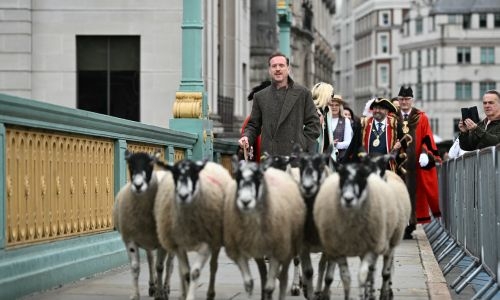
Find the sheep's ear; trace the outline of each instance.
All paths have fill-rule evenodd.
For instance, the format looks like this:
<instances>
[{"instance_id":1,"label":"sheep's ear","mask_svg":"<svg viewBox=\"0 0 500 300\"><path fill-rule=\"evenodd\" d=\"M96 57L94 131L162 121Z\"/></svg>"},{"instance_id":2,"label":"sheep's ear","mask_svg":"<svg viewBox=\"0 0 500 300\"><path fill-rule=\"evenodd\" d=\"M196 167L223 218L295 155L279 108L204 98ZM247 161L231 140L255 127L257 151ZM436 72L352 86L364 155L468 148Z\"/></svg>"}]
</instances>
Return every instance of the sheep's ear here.
<instances>
[{"instance_id":1,"label":"sheep's ear","mask_svg":"<svg viewBox=\"0 0 500 300\"><path fill-rule=\"evenodd\" d=\"M199 172L205 167L208 160L204 159L206 160L198 161L196 161L194 165L195 165L195 168L197 172Z\"/></svg>"},{"instance_id":2,"label":"sheep's ear","mask_svg":"<svg viewBox=\"0 0 500 300\"><path fill-rule=\"evenodd\" d=\"M235 176L239 167L239 160L238 155L234 154L232 157L231 162L232 170L232 174Z\"/></svg>"},{"instance_id":3,"label":"sheep's ear","mask_svg":"<svg viewBox=\"0 0 500 300\"><path fill-rule=\"evenodd\" d=\"M126 160L128 161L132 155L134 153L130 152L127 148L125 151L125 160Z\"/></svg>"},{"instance_id":4,"label":"sheep's ear","mask_svg":"<svg viewBox=\"0 0 500 300\"><path fill-rule=\"evenodd\" d=\"M173 166L170 164L165 163L162 161L159 160L155 161L155 164L159 167L163 169L168 171L173 172L174 166Z\"/></svg>"},{"instance_id":5,"label":"sheep's ear","mask_svg":"<svg viewBox=\"0 0 500 300\"><path fill-rule=\"evenodd\" d=\"M273 161L273 157L269 155L266 152L266 156L263 160L262 157L260 163L260 168L264 171L270 167L272 165Z\"/></svg>"}]
</instances>

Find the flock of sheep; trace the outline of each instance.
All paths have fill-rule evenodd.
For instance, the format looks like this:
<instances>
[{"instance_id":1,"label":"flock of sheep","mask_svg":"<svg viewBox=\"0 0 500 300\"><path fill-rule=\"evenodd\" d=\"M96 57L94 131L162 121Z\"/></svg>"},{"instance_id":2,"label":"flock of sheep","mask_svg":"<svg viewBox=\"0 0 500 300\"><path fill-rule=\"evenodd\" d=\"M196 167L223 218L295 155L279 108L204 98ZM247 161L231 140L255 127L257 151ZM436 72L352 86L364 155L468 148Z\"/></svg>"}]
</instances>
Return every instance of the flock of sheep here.
<instances>
[{"instance_id":1,"label":"flock of sheep","mask_svg":"<svg viewBox=\"0 0 500 300\"><path fill-rule=\"evenodd\" d=\"M390 157L362 158L361 162L343 165L331 162L329 153L309 154L296 149L290 157L267 157L260 164L233 159L233 176L222 166L213 162L184 160L173 165L165 164L152 155L145 153L125 153L131 180L117 194L113 214L116 226L122 237L130 260L134 291L130 299L140 299L138 284L139 268L139 247L146 251L150 274L148 294L156 299L168 299L174 255L178 260L182 286L182 297L189 300L194 299L200 273L206 262L210 258L210 279L206 299L214 299L218 255L223 245L229 258L235 262L241 271L245 291L251 296L254 285L248 262L252 258L256 261L260 275L262 299L271 299L277 279L279 283L279 299L285 299L288 280L288 268L293 259L296 263L292 294L298 295L301 287L306 299L329 299L335 265L339 265L345 299L350 298L350 277L346 257L360 256L359 285L359 299L375 299L374 276L376 261L379 255L383 255L382 284L379 299L393 299L391 284L394 250L401 240L411 212L408 192L404 183L396 174L385 169ZM313 269L309 253L323 252L318 268L318 281L313 288ZM189 262L187 252L196 252L193 262ZM299 261L303 276L302 280L298 279ZM160 170L152 170L156 164Z\"/></svg>"}]
</instances>

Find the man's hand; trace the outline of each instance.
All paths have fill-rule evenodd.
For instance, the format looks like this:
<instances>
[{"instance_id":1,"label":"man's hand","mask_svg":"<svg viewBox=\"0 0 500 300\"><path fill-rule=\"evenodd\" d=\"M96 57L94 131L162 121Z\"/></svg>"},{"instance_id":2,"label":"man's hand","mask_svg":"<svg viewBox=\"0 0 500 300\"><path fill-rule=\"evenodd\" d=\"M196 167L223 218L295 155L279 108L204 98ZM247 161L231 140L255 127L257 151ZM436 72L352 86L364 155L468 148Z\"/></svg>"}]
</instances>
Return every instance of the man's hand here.
<instances>
[{"instance_id":1,"label":"man's hand","mask_svg":"<svg viewBox=\"0 0 500 300\"><path fill-rule=\"evenodd\" d=\"M463 133L467 132L467 128L463 121L464 120L460 120L458 124L458 127L461 133L462 131Z\"/></svg>"},{"instance_id":2,"label":"man's hand","mask_svg":"<svg viewBox=\"0 0 500 300\"><path fill-rule=\"evenodd\" d=\"M244 136L240 138L239 141L238 141L241 148L246 149L244 148L248 149L249 147L248 137Z\"/></svg>"},{"instance_id":3,"label":"man's hand","mask_svg":"<svg viewBox=\"0 0 500 300\"><path fill-rule=\"evenodd\" d=\"M400 143L399 139L397 139L393 147L393 150L399 150L401 147L401 141Z\"/></svg>"},{"instance_id":4,"label":"man's hand","mask_svg":"<svg viewBox=\"0 0 500 300\"><path fill-rule=\"evenodd\" d=\"M421 153L419 159L419 163L421 167L425 167L427 166L429 162L429 158L427 154L425 153Z\"/></svg>"},{"instance_id":5,"label":"man's hand","mask_svg":"<svg viewBox=\"0 0 500 300\"><path fill-rule=\"evenodd\" d=\"M464 120L464 123L468 131L473 130L477 128L477 124L473 121L470 119L468 118Z\"/></svg>"}]
</instances>

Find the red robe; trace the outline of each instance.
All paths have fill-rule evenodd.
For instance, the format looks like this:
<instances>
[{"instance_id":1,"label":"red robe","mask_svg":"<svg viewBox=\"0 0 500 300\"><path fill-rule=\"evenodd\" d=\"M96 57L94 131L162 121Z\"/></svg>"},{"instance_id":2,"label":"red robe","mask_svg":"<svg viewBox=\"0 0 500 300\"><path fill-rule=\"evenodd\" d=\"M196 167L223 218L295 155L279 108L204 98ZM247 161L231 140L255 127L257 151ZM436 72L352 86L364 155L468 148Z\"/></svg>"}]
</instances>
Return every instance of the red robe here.
<instances>
[{"instance_id":1,"label":"red robe","mask_svg":"<svg viewBox=\"0 0 500 300\"><path fill-rule=\"evenodd\" d=\"M441 216L439 205L438 178L435 163L441 160L439 155L433 136L428 118L423 112L413 107L408 119L408 125L410 130L410 134L413 138L413 142L408 145L407 153L408 157L406 180L412 203L412 215L410 223L426 223L430 222L429 208L435 218ZM429 164L425 167L421 167L419 163L419 157L422 152L428 153L429 159Z\"/></svg>"},{"instance_id":2,"label":"red robe","mask_svg":"<svg viewBox=\"0 0 500 300\"><path fill-rule=\"evenodd\" d=\"M252 145L253 147L253 153L254 157L253 161L258 162L260 162L261 154L261 137L259 134L255 140L254 144ZM247 116L242 125L241 130L241 135L243 135L244 131L245 128L250 118L250 114L249 116Z\"/></svg>"}]
</instances>

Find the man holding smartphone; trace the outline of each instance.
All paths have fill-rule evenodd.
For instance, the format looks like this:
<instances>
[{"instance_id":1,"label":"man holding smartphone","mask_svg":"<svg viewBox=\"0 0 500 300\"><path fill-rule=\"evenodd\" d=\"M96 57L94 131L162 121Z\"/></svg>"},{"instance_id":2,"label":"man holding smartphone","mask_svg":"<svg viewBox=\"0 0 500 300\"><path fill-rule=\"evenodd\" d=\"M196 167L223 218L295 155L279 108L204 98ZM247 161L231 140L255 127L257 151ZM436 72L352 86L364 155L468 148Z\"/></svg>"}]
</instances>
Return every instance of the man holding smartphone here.
<instances>
[{"instance_id":1,"label":"man holding smartphone","mask_svg":"<svg viewBox=\"0 0 500 300\"><path fill-rule=\"evenodd\" d=\"M486 118L476 123L472 119L468 118L459 121L458 126L460 132L459 136L460 148L467 151L470 151L496 145L500 142L500 93L495 90L488 90L483 96L483 108Z\"/></svg>"}]
</instances>

